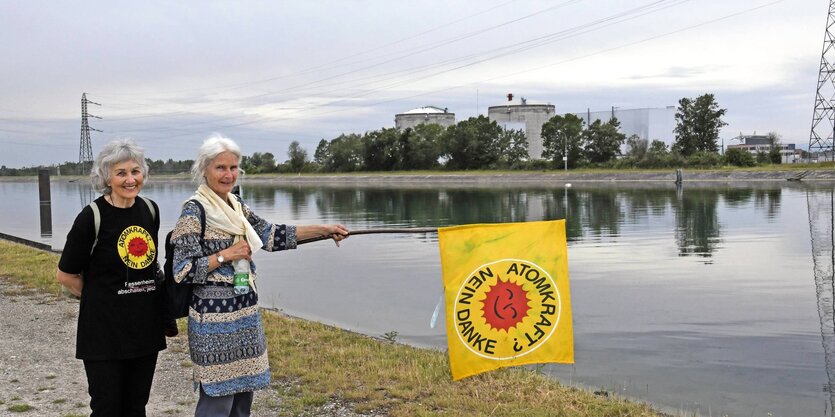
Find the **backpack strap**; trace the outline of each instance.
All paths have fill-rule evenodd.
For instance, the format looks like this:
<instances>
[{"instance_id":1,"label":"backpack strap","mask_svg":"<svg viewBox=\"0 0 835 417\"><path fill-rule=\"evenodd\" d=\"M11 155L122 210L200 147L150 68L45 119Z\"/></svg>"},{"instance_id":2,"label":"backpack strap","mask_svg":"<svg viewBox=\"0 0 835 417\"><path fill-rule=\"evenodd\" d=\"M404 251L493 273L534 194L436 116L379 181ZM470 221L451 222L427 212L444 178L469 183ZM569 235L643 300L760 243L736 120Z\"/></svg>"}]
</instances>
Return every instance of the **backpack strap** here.
<instances>
[{"instance_id":1,"label":"backpack strap","mask_svg":"<svg viewBox=\"0 0 835 417\"><path fill-rule=\"evenodd\" d=\"M95 238L92 246L91 247L90 254L92 254L97 244L98 238L101 222L101 216L99 208L97 204L94 199L89 205L93 213L94 224ZM156 220L156 210L151 200L143 196L140 196L145 203L149 210L151 214L154 221ZM203 224L205 221L205 216L202 205L198 202L202 214ZM203 226L205 231L205 224Z\"/></svg>"},{"instance_id":2,"label":"backpack strap","mask_svg":"<svg viewBox=\"0 0 835 417\"><path fill-rule=\"evenodd\" d=\"M92 211L93 215L94 224L95 238L90 250L91 256L97 244L101 221L101 215L98 206L94 199L89 205Z\"/></svg>"},{"instance_id":3,"label":"backpack strap","mask_svg":"<svg viewBox=\"0 0 835 417\"><path fill-rule=\"evenodd\" d=\"M191 199L190 202L194 203L197 207L199 211L200 215L201 231L201 239L205 237L206 223L206 218L205 209L203 205L199 201L195 199Z\"/></svg>"},{"instance_id":4,"label":"backpack strap","mask_svg":"<svg viewBox=\"0 0 835 417\"><path fill-rule=\"evenodd\" d=\"M153 220L156 221L156 211L154 207L154 205L151 200L143 196L138 196L143 199L146 204L146 205L151 213L152 217Z\"/></svg>"}]
</instances>

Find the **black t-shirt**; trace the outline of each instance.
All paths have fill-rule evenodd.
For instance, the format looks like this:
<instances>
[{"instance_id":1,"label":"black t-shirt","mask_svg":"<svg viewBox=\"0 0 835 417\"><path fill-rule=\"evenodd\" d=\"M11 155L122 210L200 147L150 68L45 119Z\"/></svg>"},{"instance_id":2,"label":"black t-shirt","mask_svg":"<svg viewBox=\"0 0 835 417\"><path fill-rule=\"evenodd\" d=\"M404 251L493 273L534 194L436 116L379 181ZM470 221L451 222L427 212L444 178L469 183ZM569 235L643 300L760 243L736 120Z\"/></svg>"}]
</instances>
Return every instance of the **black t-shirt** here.
<instances>
[{"instance_id":1,"label":"black t-shirt","mask_svg":"<svg viewBox=\"0 0 835 417\"><path fill-rule=\"evenodd\" d=\"M80 212L67 236L65 246L58 266L61 271L72 274L81 273L84 283L80 304L77 339L76 358L85 360L124 359L148 355L165 349L161 308L161 294L155 283L156 259L159 248L158 244L159 216L153 216L145 201L137 197L131 208L118 208L109 204L102 196L95 200L101 214L100 228L96 245L91 255L90 251L96 236L92 210L88 205ZM153 201L155 212L160 213Z\"/></svg>"}]
</instances>

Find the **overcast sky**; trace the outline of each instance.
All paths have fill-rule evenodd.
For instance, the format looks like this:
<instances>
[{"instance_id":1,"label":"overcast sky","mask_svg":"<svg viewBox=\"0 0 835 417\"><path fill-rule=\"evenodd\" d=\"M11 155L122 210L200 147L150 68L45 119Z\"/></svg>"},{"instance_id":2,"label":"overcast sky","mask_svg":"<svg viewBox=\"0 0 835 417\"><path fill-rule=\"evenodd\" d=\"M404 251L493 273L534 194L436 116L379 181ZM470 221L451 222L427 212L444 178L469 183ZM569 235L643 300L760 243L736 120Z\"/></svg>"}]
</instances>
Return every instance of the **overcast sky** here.
<instances>
[{"instance_id":1,"label":"overcast sky","mask_svg":"<svg viewBox=\"0 0 835 417\"><path fill-rule=\"evenodd\" d=\"M18 167L78 160L82 92L102 106L90 105L90 125L104 132L91 132L94 155L112 137L133 137L152 159L192 159L201 141L214 131L237 140L245 154L270 151L282 162L291 141L298 140L311 156L319 140L394 126L394 115L426 104L449 108L458 121L487 112L487 106L502 104L507 93L556 106L556 113L672 106L681 98L713 93L727 113L721 137L726 141L739 134L778 132L786 142L807 148L828 7L825 0L719 0L403 1L381 0L353 1L33 1L0 1L0 92L0 165Z\"/></svg>"}]
</instances>

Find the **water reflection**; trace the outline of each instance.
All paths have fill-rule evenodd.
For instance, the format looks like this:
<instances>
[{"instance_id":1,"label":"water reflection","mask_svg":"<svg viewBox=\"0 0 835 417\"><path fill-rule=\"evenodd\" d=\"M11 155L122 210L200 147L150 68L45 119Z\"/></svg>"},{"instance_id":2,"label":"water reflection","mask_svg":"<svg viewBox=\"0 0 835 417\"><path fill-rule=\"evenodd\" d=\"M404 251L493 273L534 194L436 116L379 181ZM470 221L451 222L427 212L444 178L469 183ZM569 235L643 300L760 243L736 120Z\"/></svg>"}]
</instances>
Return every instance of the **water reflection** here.
<instances>
[{"instance_id":1,"label":"water reflection","mask_svg":"<svg viewBox=\"0 0 835 417\"><path fill-rule=\"evenodd\" d=\"M706 189L697 189L683 192L676 202L675 210L676 224L675 234L680 256L693 255L703 257L710 257L718 249L720 241L720 227L717 209L720 198L720 192Z\"/></svg>"},{"instance_id":2,"label":"water reflection","mask_svg":"<svg viewBox=\"0 0 835 417\"><path fill-rule=\"evenodd\" d=\"M774 220L779 215L780 203L781 189L770 189L768 190L755 190L754 197L755 207L760 208L766 208L766 218L769 220Z\"/></svg>"},{"instance_id":3,"label":"water reflection","mask_svg":"<svg viewBox=\"0 0 835 417\"><path fill-rule=\"evenodd\" d=\"M294 219L337 220L356 228L380 225L408 227L437 227L464 224L566 219L568 241L611 239L621 235L623 224L671 224L675 232L674 238L679 256L710 258L722 247L722 225L718 213L720 205L736 208L752 204L769 220L775 219L780 211L782 188L770 186L724 186L689 184L677 187L671 184L656 184L622 187L615 185L583 185L570 188L542 187L457 187L445 185L406 188L286 185L260 184L247 184L244 188L244 199L251 205L270 211L284 203ZM82 208L95 198L95 193L88 184L75 183ZM185 182L180 187L157 183L154 191L178 194L176 188L190 188ZM189 191L177 199L185 199Z\"/></svg>"},{"instance_id":4,"label":"water reflection","mask_svg":"<svg viewBox=\"0 0 835 417\"><path fill-rule=\"evenodd\" d=\"M572 212L580 218L584 230L593 235L599 236L603 235L618 236L620 232L620 225L623 221L628 197L621 191L609 189L592 189L584 192L580 191L569 196L569 207L573 208Z\"/></svg>"},{"instance_id":5,"label":"water reflection","mask_svg":"<svg viewBox=\"0 0 835 417\"><path fill-rule=\"evenodd\" d=\"M519 222L543 218L542 214L535 211L529 200L530 192L515 190L485 189L454 189L442 188L435 190L410 190L381 188L365 189L318 188L306 189L281 190L290 199L296 201L311 199L320 213L331 214L353 224L380 224L422 227L429 227L476 223ZM301 198L300 192L307 192L311 195Z\"/></svg>"},{"instance_id":6,"label":"water reflection","mask_svg":"<svg viewBox=\"0 0 835 417\"><path fill-rule=\"evenodd\" d=\"M835 262L833 245L835 245L835 194L832 189L825 191L807 191L807 202L813 259L813 266L822 340L825 357L825 364L828 382L823 388L828 393L830 398L828 415L831 415L835 402L835 354Z\"/></svg>"},{"instance_id":7,"label":"water reflection","mask_svg":"<svg viewBox=\"0 0 835 417\"><path fill-rule=\"evenodd\" d=\"M76 183L77 187L80 204L81 209L82 208L90 204L97 197L96 192L93 188L92 185L85 181Z\"/></svg>"},{"instance_id":8,"label":"water reflection","mask_svg":"<svg viewBox=\"0 0 835 417\"><path fill-rule=\"evenodd\" d=\"M464 224L566 219L568 241L587 239L610 239L620 235L624 224L672 223L679 256L711 257L722 247L722 226L718 213L721 203L733 208L753 203L755 207L764 208L766 219L772 219L780 213L781 188L716 187L712 185L675 187L661 185L647 186L638 190L613 186L588 186L568 188L464 188L441 185L436 188L411 188L295 186L254 185L246 187L248 201L272 209L278 201L286 201L294 217L303 218L312 210L324 216L358 227L365 227L383 224L388 226L435 227Z\"/></svg>"},{"instance_id":9,"label":"water reflection","mask_svg":"<svg viewBox=\"0 0 835 417\"><path fill-rule=\"evenodd\" d=\"M679 256L711 257L721 248L723 227L718 214L721 204L731 209L752 205L770 222L780 214L782 187L753 184L717 186L713 184L687 184L677 187L671 184L631 184L628 188L615 185L583 185L570 188L556 187L456 187L446 185L398 188L341 186L280 185L259 183L244 186L244 197L248 204L270 211L283 204L295 219L337 220L356 228L380 225L422 227L437 227L464 224L566 219L568 241L587 239L609 239L621 235L623 224L670 222L675 231L675 241ZM190 183L152 183L148 191L181 201L193 192ZM75 188L80 202L79 209L89 204L97 195L88 183L79 181L70 185Z\"/></svg>"}]
</instances>

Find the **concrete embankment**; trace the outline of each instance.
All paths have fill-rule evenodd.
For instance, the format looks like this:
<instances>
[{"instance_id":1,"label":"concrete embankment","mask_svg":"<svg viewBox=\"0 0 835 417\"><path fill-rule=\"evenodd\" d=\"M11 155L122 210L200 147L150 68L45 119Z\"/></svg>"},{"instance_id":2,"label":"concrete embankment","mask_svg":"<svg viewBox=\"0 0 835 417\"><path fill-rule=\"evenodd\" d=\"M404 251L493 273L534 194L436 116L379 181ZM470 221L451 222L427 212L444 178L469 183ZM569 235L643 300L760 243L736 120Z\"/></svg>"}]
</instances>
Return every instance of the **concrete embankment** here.
<instances>
[{"instance_id":1,"label":"concrete embankment","mask_svg":"<svg viewBox=\"0 0 835 417\"><path fill-rule=\"evenodd\" d=\"M396 174L368 173L329 175L259 175L245 177L243 181L251 183L266 183L327 185L358 185L423 184L489 185L512 184L562 185L566 183L601 182L675 182L677 176L676 170L654 171L636 171L622 170L618 171L567 171L492 173L487 172L469 173L433 173L425 174L413 173ZM725 182L785 181L790 180L813 181L835 181L835 170L831 169L804 170L800 169L780 170L682 170L682 181L687 182L704 182L708 181Z\"/></svg>"},{"instance_id":2,"label":"concrete embankment","mask_svg":"<svg viewBox=\"0 0 835 417\"><path fill-rule=\"evenodd\" d=\"M609 182L675 182L677 174L675 169L661 170L613 170L601 171L595 170L549 171L534 172L528 171L512 171L492 172L488 171L447 173L440 171L426 173L416 172L316 174L265 174L247 175L240 177L243 183L271 183L288 184L339 185L426 184L492 185L497 184L549 184ZM814 181L835 181L835 169L801 169L788 167L780 170L710 170L682 169L682 181L687 182L704 182L709 181L730 182L783 181L789 180ZM153 173L152 182L176 181L190 182L191 178L186 174L169 174ZM88 182L87 177L69 176L53 176L52 181ZM38 177L0 177L0 181L36 181Z\"/></svg>"}]
</instances>

